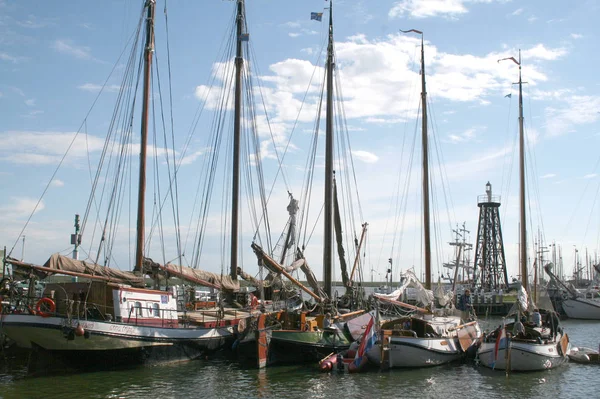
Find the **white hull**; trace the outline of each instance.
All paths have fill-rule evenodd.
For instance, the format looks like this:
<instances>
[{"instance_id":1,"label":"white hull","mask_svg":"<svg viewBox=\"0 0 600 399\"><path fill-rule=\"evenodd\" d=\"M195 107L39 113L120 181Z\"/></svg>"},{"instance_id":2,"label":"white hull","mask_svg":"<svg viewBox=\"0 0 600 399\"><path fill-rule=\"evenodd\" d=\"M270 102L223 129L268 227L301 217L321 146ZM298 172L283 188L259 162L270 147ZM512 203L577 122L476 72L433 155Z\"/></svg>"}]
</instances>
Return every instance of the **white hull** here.
<instances>
[{"instance_id":1,"label":"white hull","mask_svg":"<svg viewBox=\"0 0 600 399\"><path fill-rule=\"evenodd\" d=\"M554 342L545 344L517 341L510 341L508 354L511 358L507 359L507 353L505 348L499 349L496 359L494 363L495 342L483 342L478 351L478 356L482 365L498 370L506 370L507 360L510 362L510 371L534 371L545 370L555 368L560 366L567 362L568 358L565 353L561 353L559 346L560 338L560 334Z\"/></svg>"},{"instance_id":2,"label":"white hull","mask_svg":"<svg viewBox=\"0 0 600 399\"><path fill-rule=\"evenodd\" d=\"M22 348L31 348L33 344L47 350L84 350L89 351L123 349L147 346L164 345L171 345L177 342L190 342L202 346L210 346L211 342L232 337L233 327L211 328L167 328L148 326L139 326L122 323L99 321L71 320L70 325L66 318L56 317L45 318L33 315L6 314L2 316L2 331ZM64 330L75 329L79 323L90 334L89 338L77 337L72 341L65 338Z\"/></svg>"},{"instance_id":3,"label":"white hull","mask_svg":"<svg viewBox=\"0 0 600 399\"><path fill-rule=\"evenodd\" d=\"M565 313L569 318L578 319L600 320L600 301L596 300L580 298L574 299L567 299L562 302L562 306Z\"/></svg>"},{"instance_id":4,"label":"white hull","mask_svg":"<svg viewBox=\"0 0 600 399\"><path fill-rule=\"evenodd\" d=\"M391 337L389 347L384 349L390 352L387 354L388 364L381 366L392 368L408 368L434 366L440 365L460 359L462 355L457 338L425 338L403 337ZM372 363L381 365L381 345L376 345L368 352L367 356Z\"/></svg>"}]
</instances>

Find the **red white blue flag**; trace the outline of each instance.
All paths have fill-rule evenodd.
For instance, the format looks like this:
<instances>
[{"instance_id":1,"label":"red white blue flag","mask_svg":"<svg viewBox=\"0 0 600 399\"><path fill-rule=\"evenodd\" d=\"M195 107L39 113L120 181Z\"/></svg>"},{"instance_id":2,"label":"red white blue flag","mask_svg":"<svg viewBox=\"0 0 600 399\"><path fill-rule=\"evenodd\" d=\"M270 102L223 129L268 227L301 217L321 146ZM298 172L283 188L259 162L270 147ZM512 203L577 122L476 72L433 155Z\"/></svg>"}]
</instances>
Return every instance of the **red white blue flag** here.
<instances>
[{"instance_id":1,"label":"red white blue flag","mask_svg":"<svg viewBox=\"0 0 600 399\"><path fill-rule=\"evenodd\" d=\"M492 364L492 368L494 368L498 357L498 353L500 349L505 349L507 346L507 341L508 341L506 332L506 328L507 327L503 326L497 336L494 351L494 359Z\"/></svg>"},{"instance_id":2,"label":"red white blue flag","mask_svg":"<svg viewBox=\"0 0 600 399\"><path fill-rule=\"evenodd\" d=\"M367 352L375 345L377 338L375 329L374 324L375 318L372 317L367 325L361 342L357 352L356 353L355 358L353 362L356 367L358 367L362 364Z\"/></svg>"}]
</instances>

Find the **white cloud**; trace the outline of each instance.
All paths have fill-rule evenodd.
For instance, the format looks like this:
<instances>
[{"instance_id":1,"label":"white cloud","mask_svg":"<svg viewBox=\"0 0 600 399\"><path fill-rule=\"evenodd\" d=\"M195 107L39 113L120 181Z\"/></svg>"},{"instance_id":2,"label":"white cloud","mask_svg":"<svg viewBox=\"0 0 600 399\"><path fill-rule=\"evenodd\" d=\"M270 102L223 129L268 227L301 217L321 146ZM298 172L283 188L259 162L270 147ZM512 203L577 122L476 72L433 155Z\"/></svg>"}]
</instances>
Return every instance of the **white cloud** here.
<instances>
[{"instance_id":1,"label":"white cloud","mask_svg":"<svg viewBox=\"0 0 600 399\"><path fill-rule=\"evenodd\" d=\"M298 28L302 27L301 26L300 22L296 21L292 21L282 24L282 25L289 28L294 28L294 29Z\"/></svg>"},{"instance_id":2,"label":"white cloud","mask_svg":"<svg viewBox=\"0 0 600 399\"><path fill-rule=\"evenodd\" d=\"M591 179L597 177L597 174L595 173L590 173L592 174L587 174L583 176L583 179Z\"/></svg>"},{"instance_id":3,"label":"white cloud","mask_svg":"<svg viewBox=\"0 0 600 399\"><path fill-rule=\"evenodd\" d=\"M552 173L547 173L549 174L546 174L540 177L540 179L547 179L551 178L556 177L556 174Z\"/></svg>"},{"instance_id":4,"label":"white cloud","mask_svg":"<svg viewBox=\"0 0 600 399\"><path fill-rule=\"evenodd\" d=\"M472 128L458 134L451 134L448 136L450 140L450 142L455 143L462 143L470 141L476 138L476 129Z\"/></svg>"},{"instance_id":5,"label":"white cloud","mask_svg":"<svg viewBox=\"0 0 600 399\"><path fill-rule=\"evenodd\" d=\"M9 131L0 133L0 160L8 161L20 164L53 164L58 162L66 150L73 139L75 133L51 132L21 131ZM91 152L101 150L105 141L88 134L86 143L86 134L80 133L72 148L72 153L76 157L86 157L88 147Z\"/></svg>"},{"instance_id":6,"label":"white cloud","mask_svg":"<svg viewBox=\"0 0 600 399\"><path fill-rule=\"evenodd\" d=\"M70 145L67 162L76 164L80 162L87 162L88 153L92 154L100 152L104 148L105 140L89 134L79 133L74 141L75 132L63 132L15 131L0 132L0 161L5 161L17 164L32 165L57 164L63 157ZM147 152L149 157L155 156L164 158L166 151L172 156L172 149L156 148L149 143ZM140 143L126 144L129 148L125 150L125 153L137 155L140 151ZM110 143L108 147L121 152L120 144Z\"/></svg>"},{"instance_id":7,"label":"white cloud","mask_svg":"<svg viewBox=\"0 0 600 399\"><path fill-rule=\"evenodd\" d=\"M289 32L288 35L293 38L299 37L300 35L300 33L294 32Z\"/></svg>"},{"instance_id":8,"label":"white cloud","mask_svg":"<svg viewBox=\"0 0 600 399\"><path fill-rule=\"evenodd\" d=\"M53 179L50 184L51 187L62 187L66 184L64 182L58 179Z\"/></svg>"},{"instance_id":9,"label":"white cloud","mask_svg":"<svg viewBox=\"0 0 600 399\"><path fill-rule=\"evenodd\" d=\"M0 207L0 214L6 214L12 217L22 217L29 216L33 210L36 209L36 213L39 212L45 208L44 202L42 200L36 208L35 208L38 200L25 197L11 197L10 199L12 203Z\"/></svg>"},{"instance_id":10,"label":"white cloud","mask_svg":"<svg viewBox=\"0 0 600 399\"><path fill-rule=\"evenodd\" d=\"M103 86L98 84L90 83L86 83L81 85L77 86L77 88L82 90L96 93L102 90ZM107 92L117 92L122 88L118 85L106 85L103 90Z\"/></svg>"},{"instance_id":11,"label":"white cloud","mask_svg":"<svg viewBox=\"0 0 600 399\"><path fill-rule=\"evenodd\" d=\"M571 32L570 37L574 39L578 39L583 38L583 35L574 33L572 33Z\"/></svg>"},{"instance_id":12,"label":"white cloud","mask_svg":"<svg viewBox=\"0 0 600 399\"><path fill-rule=\"evenodd\" d=\"M92 60L91 50L89 47L83 46L77 46L73 44L71 40L57 40L52 44L52 48L61 53L67 54L75 57L79 59L88 60Z\"/></svg>"},{"instance_id":13,"label":"white cloud","mask_svg":"<svg viewBox=\"0 0 600 399\"><path fill-rule=\"evenodd\" d=\"M543 44L539 44L529 50L525 50L522 52L524 60L527 59L551 60L555 60L562 57L567 54L567 50L564 48L547 49Z\"/></svg>"},{"instance_id":14,"label":"white cloud","mask_svg":"<svg viewBox=\"0 0 600 399\"><path fill-rule=\"evenodd\" d=\"M24 101L27 106L35 106L36 102L35 103L35 99L28 99Z\"/></svg>"},{"instance_id":15,"label":"white cloud","mask_svg":"<svg viewBox=\"0 0 600 399\"><path fill-rule=\"evenodd\" d=\"M18 56L14 56L4 52L0 52L0 60L5 61L11 62L15 64L20 62L26 59L25 57Z\"/></svg>"},{"instance_id":16,"label":"white cloud","mask_svg":"<svg viewBox=\"0 0 600 399\"><path fill-rule=\"evenodd\" d=\"M356 159L366 163L375 163L379 160L378 156L372 153L367 151L355 150L356 151L352 151L352 153Z\"/></svg>"},{"instance_id":17,"label":"white cloud","mask_svg":"<svg viewBox=\"0 0 600 399\"><path fill-rule=\"evenodd\" d=\"M535 22L538 18L534 15L531 16L527 19L529 23L531 23Z\"/></svg>"},{"instance_id":18,"label":"white cloud","mask_svg":"<svg viewBox=\"0 0 600 399\"><path fill-rule=\"evenodd\" d=\"M523 8L519 8L517 9L513 12L512 13L511 15L515 16L519 15L524 11Z\"/></svg>"},{"instance_id":19,"label":"white cloud","mask_svg":"<svg viewBox=\"0 0 600 399\"><path fill-rule=\"evenodd\" d=\"M549 136L560 136L574 131L574 125L594 123L600 119L600 115L597 110L600 110L600 96L570 95L563 98L564 105L559 108L553 106L545 108L546 120L546 130Z\"/></svg>"},{"instance_id":20,"label":"white cloud","mask_svg":"<svg viewBox=\"0 0 600 399\"><path fill-rule=\"evenodd\" d=\"M423 18L439 16L454 18L459 15L469 12L465 4L472 3L490 3L495 0L402 0L395 3L388 13L390 18L399 18L408 15L414 18Z\"/></svg>"},{"instance_id":21,"label":"white cloud","mask_svg":"<svg viewBox=\"0 0 600 399\"><path fill-rule=\"evenodd\" d=\"M419 75L417 50L421 39L408 35L392 34L383 39L370 40L364 35L356 35L336 44L337 73L342 83L346 116L352 118L362 118L371 123L397 123L416 117L419 94L418 87ZM434 46L426 42L426 63L428 74L428 91L432 96L458 102L473 102L479 106L490 104L488 96L504 95L516 77L517 71L516 66L509 62L497 63L499 59L518 54L517 49L509 49L484 55L458 54L441 52ZM315 66L308 60L288 59L271 65L269 69L271 73L260 78L272 86L263 87L268 111L284 122L295 120L302 105L302 98L309 91L299 121L313 121L316 112L324 71L321 66ZM541 68L539 61L554 60L567 54L564 48L549 48L539 44L523 51L528 58L523 67L523 74L533 89L538 82L548 80Z\"/></svg>"},{"instance_id":22,"label":"white cloud","mask_svg":"<svg viewBox=\"0 0 600 399\"><path fill-rule=\"evenodd\" d=\"M37 29L46 27L54 24L54 20L46 18L39 18L34 15L30 15L24 20L16 21L16 24L24 28L33 29Z\"/></svg>"}]
</instances>

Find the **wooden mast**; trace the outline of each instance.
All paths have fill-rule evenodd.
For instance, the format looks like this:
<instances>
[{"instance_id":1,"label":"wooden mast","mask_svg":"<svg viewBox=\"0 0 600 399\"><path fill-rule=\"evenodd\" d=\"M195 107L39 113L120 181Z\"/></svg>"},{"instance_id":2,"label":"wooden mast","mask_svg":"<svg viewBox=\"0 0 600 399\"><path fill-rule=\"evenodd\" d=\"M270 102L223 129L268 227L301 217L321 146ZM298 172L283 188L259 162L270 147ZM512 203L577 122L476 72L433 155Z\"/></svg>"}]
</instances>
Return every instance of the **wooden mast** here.
<instances>
[{"instance_id":1,"label":"wooden mast","mask_svg":"<svg viewBox=\"0 0 600 399\"><path fill-rule=\"evenodd\" d=\"M422 90L421 94L422 110L422 147L423 169L423 209L424 237L425 277L425 289L431 289L431 250L430 227L429 181L428 154L428 139L427 116L427 100L425 74L424 48L423 35L421 31L421 76Z\"/></svg>"},{"instance_id":2,"label":"wooden mast","mask_svg":"<svg viewBox=\"0 0 600 399\"><path fill-rule=\"evenodd\" d=\"M326 112L326 137L325 160L325 183L324 206L324 244L323 267L324 291L326 295L330 298L332 297L332 252L333 230L333 152L334 145L333 130L333 76L334 62L332 8L332 0L329 9L329 34L327 55L326 68L327 79L326 84L327 97Z\"/></svg>"},{"instance_id":3,"label":"wooden mast","mask_svg":"<svg viewBox=\"0 0 600 399\"><path fill-rule=\"evenodd\" d=\"M146 25L146 40L144 56L144 71L143 94L140 149L139 182L138 191L138 206L137 221L135 271L143 272L144 238L145 240L145 202L146 168L147 138L149 113L150 86L152 57L154 50L154 22L155 0L148 0L146 3L147 10Z\"/></svg>"},{"instance_id":4,"label":"wooden mast","mask_svg":"<svg viewBox=\"0 0 600 399\"><path fill-rule=\"evenodd\" d=\"M519 79L518 83L519 87L519 164L520 168L519 172L520 178L520 242L521 240L520 253L522 284L523 288L527 291L528 287L527 260L526 224L525 175L525 160L524 149L525 145L524 140L524 130L523 126L524 122L523 111L522 90L521 63L521 53L519 49L519 59L517 63L519 67Z\"/></svg>"},{"instance_id":5,"label":"wooden mast","mask_svg":"<svg viewBox=\"0 0 600 399\"><path fill-rule=\"evenodd\" d=\"M242 39L244 20L244 0L237 0L237 12L236 25L237 25L235 69L235 89L233 154L232 187L232 203L231 226L231 251L230 264L231 262L230 275L233 280L237 280L238 242L238 226L239 222L238 217L239 208L240 158L241 118L242 96L241 90L242 86L241 78L243 65Z\"/></svg>"},{"instance_id":6,"label":"wooden mast","mask_svg":"<svg viewBox=\"0 0 600 399\"><path fill-rule=\"evenodd\" d=\"M513 57L504 58L497 61L510 60L519 65L519 78L518 82L519 90L519 167L520 193L520 224L519 228L520 232L520 271L523 288L527 291L528 287L527 260L526 222L525 177L525 157L524 153L525 149L523 122L524 124L522 95L521 54L519 49L519 59L517 60Z\"/></svg>"},{"instance_id":7,"label":"wooden mast","mask_svg":"<svg viewBox=\"0 0 600 399\"><path fill-rule=\"evenodd\" d=\"M431 289L431 250L430 227L429 181L428 154L428 139L427 116L427 99L425 74L424 45L423 32L415 29L411 29L406 31L400 29L400 32L406 33L413 32L421 35L421 78L422 90L421 94L422 114L422 170L423 174L422 179L423 209L424 237L425 284L425 289Z\"/></svg>"}]
</instances>

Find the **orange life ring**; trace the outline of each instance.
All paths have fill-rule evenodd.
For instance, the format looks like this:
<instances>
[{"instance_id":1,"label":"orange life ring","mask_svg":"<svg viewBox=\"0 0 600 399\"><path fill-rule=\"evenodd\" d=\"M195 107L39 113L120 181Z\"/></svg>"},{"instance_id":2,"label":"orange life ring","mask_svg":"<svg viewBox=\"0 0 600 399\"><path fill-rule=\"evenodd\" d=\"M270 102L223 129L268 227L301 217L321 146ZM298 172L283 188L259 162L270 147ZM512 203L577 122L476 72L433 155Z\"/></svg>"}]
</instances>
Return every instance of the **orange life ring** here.
<instances>
[{"instance_id":1,"label":"orange life ring","mask_svg":"<svg viewBox=\"0 0 600 399\"><path fill-rule=\"evenodd\" d=\"M35 310L36 310L36 314L41 316L42 317L49 317L55 312L56 308L55 302L51 299L46 297L42 298L37 302ZM42 306L44 306L44 309L42 309Z\"/></svg>"}]
</instances>

